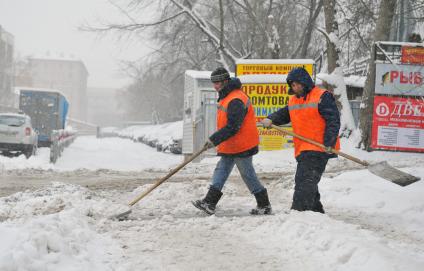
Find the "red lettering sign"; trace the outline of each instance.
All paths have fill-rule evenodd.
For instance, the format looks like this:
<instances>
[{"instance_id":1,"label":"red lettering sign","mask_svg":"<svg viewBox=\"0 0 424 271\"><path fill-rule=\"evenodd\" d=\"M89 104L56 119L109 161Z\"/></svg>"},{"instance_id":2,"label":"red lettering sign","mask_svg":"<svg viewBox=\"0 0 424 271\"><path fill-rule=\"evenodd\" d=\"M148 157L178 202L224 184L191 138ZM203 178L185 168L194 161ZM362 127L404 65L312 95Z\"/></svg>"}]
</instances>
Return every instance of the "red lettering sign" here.
<instances>
[{"instance_id":1,"label":"red lettering sign","mask_svg":"<svg viewBox=\"0 0 424 271\"><path fill-rule=\"evenodd\" d=\"M374 106L372 132L372 142L371 147L375 149L401 150L405 151L424 152L424 100L412 98L405 98L381 96L376 96L374 99Z\"/></svg>"},{"instance_id":2,"label":"red lettering sign","mask_svg":"<svg viewBox=\"0 0 424 271\"><path fill-rule=\"evenodd\" d=\"M423 47L419 47L403 46L402 49L401 63L416 64L424 64L424 49Z\"/></svg>"}]
</instances>

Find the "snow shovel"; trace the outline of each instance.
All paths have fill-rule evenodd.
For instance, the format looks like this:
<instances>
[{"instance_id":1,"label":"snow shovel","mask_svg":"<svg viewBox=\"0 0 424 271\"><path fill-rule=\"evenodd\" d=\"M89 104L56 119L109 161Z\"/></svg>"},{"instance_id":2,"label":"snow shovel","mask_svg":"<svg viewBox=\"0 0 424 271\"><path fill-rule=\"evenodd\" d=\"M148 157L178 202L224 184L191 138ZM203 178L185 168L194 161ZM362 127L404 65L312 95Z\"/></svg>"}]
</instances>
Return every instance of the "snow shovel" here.
<instances>
[{"instance_id":1,"label":"snow shovel","mask_svg":"<svg viewBox=\"0 0 424 271\"><path fill-rule=\"evenodd\" d=\"M385 161L380 162L373 164L367 162L359 159L350 155L337 150L331 148L330 151L345 158L360 164L368 168L369 171L375 175L385 179L401 186L406 186L420 180L420 178L404 172L397 169L391 166ZM302 140L309 143L320 147L325 149L324 145L317 142L294 133L294 132L286 130L281 127L272 124L272 128Z\"/></svg>"},{"instance_id":2,"label":"snow shovel","mask_svg":"<svg viewBox=\"0 0 424 271\"><path fill-rule=\"evenodd\" d=\"M178 166L171 171L164 177L159 180L147 190L143 193L133 200L128 204L130 208L143 198L157 187L168 179L176 173L186 165L192 161L196 158L202 153L208 149L208 147L206 143L202 148L202 149L195 153L191 156L188 159ZM115 215L111 217L112 219L116 219L120 221L127 219L132 210L130 209L126 211L117 215Z\"/></svg>"}]
</instances>

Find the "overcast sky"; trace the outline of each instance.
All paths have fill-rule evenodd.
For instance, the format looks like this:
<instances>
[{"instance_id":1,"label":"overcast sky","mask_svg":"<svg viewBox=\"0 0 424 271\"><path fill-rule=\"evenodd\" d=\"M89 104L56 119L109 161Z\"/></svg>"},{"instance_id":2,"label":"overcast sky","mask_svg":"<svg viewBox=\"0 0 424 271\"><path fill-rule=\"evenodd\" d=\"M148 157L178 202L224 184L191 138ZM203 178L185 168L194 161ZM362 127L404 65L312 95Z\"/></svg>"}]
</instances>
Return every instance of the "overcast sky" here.
<instances>
[{"instance_id":1,"label":"overcast sky","mask_svg":"<svg viewBox=\"0 0 424 271\"><path fill-rule=\"evenodd\" d=\"M24 56L45 56L48 51L51 57L55 55L63 55L67 57L71 55L84 62L89 72L88 85L98 87L122 87L129 81L119 70L119 60L136 60L146 54L149 50L143 43L140 38L128 38L120 40L112 34L100 38L97 34L79 31L78 27L86 22L92 25L98 25L102 21L108 20L112 21L116 18L122 18L117 9L110 5L107 0L0 0L0 24L7 31L14 35L15 41L15 55Z\"/></svg>"}]
</instances>

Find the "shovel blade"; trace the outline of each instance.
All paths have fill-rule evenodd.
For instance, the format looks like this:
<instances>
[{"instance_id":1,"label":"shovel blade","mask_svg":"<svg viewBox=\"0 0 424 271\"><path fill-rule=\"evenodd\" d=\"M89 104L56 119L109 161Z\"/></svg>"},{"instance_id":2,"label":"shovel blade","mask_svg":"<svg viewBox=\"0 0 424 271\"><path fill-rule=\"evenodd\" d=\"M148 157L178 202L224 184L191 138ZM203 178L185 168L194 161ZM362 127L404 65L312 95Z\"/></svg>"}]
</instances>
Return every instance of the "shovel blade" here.
<instances>
[{"instance_id":1,"label":"shovel blade","mask_svg":"<svg viewBox=\"0 0 424 271\"><path fill-rule=\"evenodd\" d=\"M113 220L117 220L120 221L127 220L129 216L129 214L133 211L130 209L126 211L116 215L109 217Z\"/></svg>"},{"instance_id":2,"label":"shovel blade","mask_svg":"<svg viewBox=\"0 0 424 271\"><path fill-rule=\"evenodd\" d=\"M377 163L368 165L368 170L372 173L387 180L392 182L401 186L406 186L420 180L420 178L407 173L395 168L391 166L385 161Z\"/></svg>"}]
</instances>

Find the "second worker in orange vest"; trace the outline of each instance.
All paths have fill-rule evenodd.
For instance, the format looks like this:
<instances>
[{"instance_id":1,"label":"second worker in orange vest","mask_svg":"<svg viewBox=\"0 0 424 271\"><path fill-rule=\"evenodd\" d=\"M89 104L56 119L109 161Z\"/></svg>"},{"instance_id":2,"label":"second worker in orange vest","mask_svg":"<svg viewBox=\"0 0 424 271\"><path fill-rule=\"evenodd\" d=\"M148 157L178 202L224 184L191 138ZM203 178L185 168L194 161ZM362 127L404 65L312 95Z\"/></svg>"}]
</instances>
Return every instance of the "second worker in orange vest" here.
<instances>
[{"instance_id":1,"label":"second worker in orange vest","mask_svg":"<svg viewBox=\"0 0 424 271\"><path fill-rule=\"evenodd\" d=\"M221 157L215 169L209 190L204 199L192 202L194 206L209 214L215 213L215 207L222 195L221 191L235 164L239 170L241 176L251 193L255 196L257 203L257 207L251 210L251 214L271 214L271 206L268 197L267 191L258 179L252 163L252 156L258 152L259 136L258 130L256 126L256 119L253 108L248 97L241 89L241 81L237 78L231 78L227 70L223 68L217 68L211 75L211 80L215 89L219 93L217 113L217 131L211 135L207 144L210 147L217 146L218 155Z\"/></svg>"},{"instance_id":2,"label":"second worker in orange vest","mask_svg":"<svg viewBox=\"0 0 424 271\"><path fill-rule=\"evenodd\" d=\"M334 148L338 150L340 146L338 135L340 127L340 116L333 95L329 92L321 89L315 86L313 81L305 69L301 68L294 68L288 75L286 80L290 87L289 94L295 94L290 98L287 106L270 115L262 121L264 126L268 128L271 124L280 125L292 122L293 132L304 137L309 138L322 144L327 147ZM300 211L304 211L309 210L324 213L324 209L320 200L320 194L318 188L318 184L325 169L328 159L336 156L319 147L295 138L294 141L295 157L298 163L295 176L295 189L293 197L292 209Z\"/></svg>"}]
</instances>

